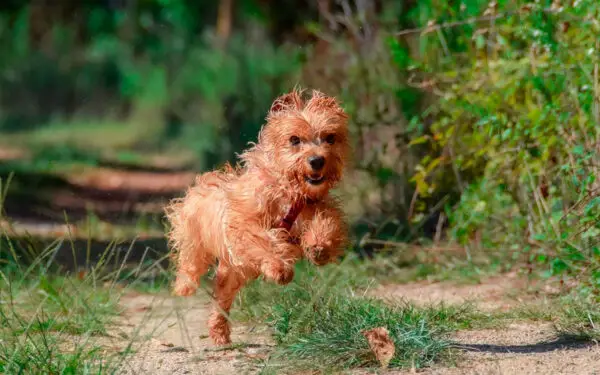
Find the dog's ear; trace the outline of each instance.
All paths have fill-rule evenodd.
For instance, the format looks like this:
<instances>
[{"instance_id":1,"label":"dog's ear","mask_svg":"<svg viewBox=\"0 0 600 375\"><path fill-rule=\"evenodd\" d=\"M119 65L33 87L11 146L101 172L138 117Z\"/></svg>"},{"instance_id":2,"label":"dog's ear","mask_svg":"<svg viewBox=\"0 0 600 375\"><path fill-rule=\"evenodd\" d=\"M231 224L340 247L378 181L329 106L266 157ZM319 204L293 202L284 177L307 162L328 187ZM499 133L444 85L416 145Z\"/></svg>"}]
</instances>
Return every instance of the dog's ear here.
<instances>
[{"instance_id":1,"label":"dog's ear","mask_svg":"<svg viewBox=\"0 0 600 375\"><path fill-rule=\"evenodd\" d=\"M301 110L304 105L301 95L301 91L295 90L277 98L273 103L270 109L270 114L276 114L276 113L288 110Z\"/></svg>"}]
</instances>

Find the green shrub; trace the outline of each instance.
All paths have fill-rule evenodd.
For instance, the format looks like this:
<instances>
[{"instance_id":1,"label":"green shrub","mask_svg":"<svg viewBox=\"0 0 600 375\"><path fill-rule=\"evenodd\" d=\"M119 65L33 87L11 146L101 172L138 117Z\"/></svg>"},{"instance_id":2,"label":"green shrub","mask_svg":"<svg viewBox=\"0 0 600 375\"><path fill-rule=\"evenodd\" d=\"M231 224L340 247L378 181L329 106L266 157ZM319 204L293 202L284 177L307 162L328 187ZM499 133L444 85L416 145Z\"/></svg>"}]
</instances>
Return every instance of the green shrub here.
<instances>
[{"instance_id":1,"label":"green shrub","mask_svg":"<svg viewBox=\"0 0 600 375\"><path fill-rule=\"evenodd\" d=\"M598 287L598 242L599 224L597 171L600 165L598 124L600 120L600 101L598 79L600 58L597 42L600 30L597 20L600 7L596 1L581 1L572 6L534 2L518 8L507 5L488 10L488 14L499 14L498 20L457 27L453 33L462 32L463 51L450 51L444 59L434 63L421 62L424 79L431 83L438 99L422 119L432 121L413 143L425 143L429 153L422 160L414 179L420 196L426 197L439 191L456 191L462 195L455 206L448 206L452 237L464 244L477 244L486 248L502 248L520 264L528 263L539 266L554 275L570 274L579 278L585 284ZM433 38L434 32L422 37ZM441 29L444 36L451 32Z\"/></svg>"}]
</instances>

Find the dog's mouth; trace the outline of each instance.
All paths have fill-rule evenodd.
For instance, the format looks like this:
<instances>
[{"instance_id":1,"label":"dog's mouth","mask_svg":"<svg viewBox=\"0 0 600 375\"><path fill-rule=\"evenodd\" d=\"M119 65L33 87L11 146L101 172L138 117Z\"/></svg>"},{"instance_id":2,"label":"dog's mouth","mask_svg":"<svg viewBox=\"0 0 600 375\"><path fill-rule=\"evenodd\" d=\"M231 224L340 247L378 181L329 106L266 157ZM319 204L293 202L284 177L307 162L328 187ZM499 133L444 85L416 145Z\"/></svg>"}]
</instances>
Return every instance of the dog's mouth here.
<instances>
[{"instance_id":1,"label":"dog's mouth","mask_svg":"<svg viewBox=\"0 0 600 375\"><path fill-rule=\"evenodd\" d=\"M316 186L321 184L325 181L325 177L323 176L305 176L305 181L311 185L312 185Z\"/></svg>"}]
</instances>

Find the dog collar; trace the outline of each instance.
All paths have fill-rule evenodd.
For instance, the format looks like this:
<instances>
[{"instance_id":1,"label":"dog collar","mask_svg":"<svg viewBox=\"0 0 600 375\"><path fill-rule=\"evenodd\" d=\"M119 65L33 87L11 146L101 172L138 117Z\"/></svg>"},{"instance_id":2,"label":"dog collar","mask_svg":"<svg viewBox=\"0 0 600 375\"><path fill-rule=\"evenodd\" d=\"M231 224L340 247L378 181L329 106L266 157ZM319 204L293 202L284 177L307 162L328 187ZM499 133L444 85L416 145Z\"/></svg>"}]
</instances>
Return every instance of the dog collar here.
<instances>
[{"instance_id":1,"label":"dog collar","mask_svg":"<svg viewBox=\"0 0 600 375\"><path fill-rule=\"evenodd\" d=\"M314 204L318 202L318 201L310 199L297 199L291 206L287 213L282 219L277 227L278 228L285 229L288 231L290 231L297 218L303 209L308 205Z\"/></svg>"}]
</instances>

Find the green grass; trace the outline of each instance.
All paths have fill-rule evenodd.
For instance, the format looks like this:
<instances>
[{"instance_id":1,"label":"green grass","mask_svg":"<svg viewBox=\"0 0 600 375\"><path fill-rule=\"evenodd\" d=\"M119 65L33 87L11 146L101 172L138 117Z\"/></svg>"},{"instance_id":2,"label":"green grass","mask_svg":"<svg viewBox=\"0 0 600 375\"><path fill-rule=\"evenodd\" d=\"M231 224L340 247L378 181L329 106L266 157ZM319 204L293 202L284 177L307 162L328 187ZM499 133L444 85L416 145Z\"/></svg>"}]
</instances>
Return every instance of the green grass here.
<instances>
[{"instance_id":1,"label":"green grass","mask_svg":"<svg viewBox=\"0 0 600 375\"><path fill-rule=\"evenodd\" d=\"M550 301L545 305L499 313L482 313L467 305L454 306L438 305L419 307L403 301L391 304L366 296L378 281L372 277L373 266L349 256L341 264L318 268L303 262L298 264L294 281L283 287L262 281L256 281L243 290L233 315L234 321L244 320L254 323L267 323L271 328L276 344L270 356L263 364L266 373L315 370L325 373L355 368L373 368L379 366L361 331L386 326L396 347L396 353L389 366L396 368L424 368L452 360L455 352L450 334L456 330L478 328L497 328L516 320L539 320L556 322L558 333L587 339L599 337L594 327L599 316L592 296L584 300L579 294ZM114 334L113 322L119 311L118 303L122 292L118 285L123 282L129 288L151 293L163 292L169 280L166 270L161 270L152 278L141 267L109 271L103 268L102 263L81 277L57 274L48 265L53 256L51 247L40 254L27 266L14 262L14 250L2 248L0 271L0 373L92 373L103 374L116 372L132 352L133 340L120 351L107 351L105 339ZM156 269L156 264L145 264L144 269ZM110 263L108 253L104 264Z\"/></svg>"},{"instance_id":2,"label":"green grass","mask_svg":"<svg viewBox=\"0 0 600 375\"><path fill-rule=\"evenodd\" d=\"M12 240L4 230L0 231L0 374L99 374L114 373L131 352L133 341L120 340L121 350L107 350L105 346L110 343L113 335L123 333L113 324L120 311L118 303L122 293L117 286L117 281L144 273L140 266L135 270L126 270L124 266L113 268L109 261L114 258L114 248L109 246L96 264L87 268L85 272L68 274L60 271L60 267L54 263L58 248L57 242L42 249L20 248L22 242ZM2 206L9 187L0 180L0 218L2 213ZM77 249L72 248L74 257Z\"/></svg>"},{"instance_id":3,"label":"green grass","mask_svg":"<svg viewBox=\"0 0 600 375\"><path fill-rule=\"evenodd\" d=\"M19 248L6 234L0 233L4 240L0 244L0 374L41 374L110 374L118 372L137 346L149 338L140 333L144 325L144 321L129 332L116 322L121 313L119 302L123 294L129 291L159 292L163 290L169 281L168 275L160 266L161 259L143 261L136 265L126 265L127 254L118 258L114 247L108 247L97 262L76 273L64 273L54 261L58 247L50 246L38 252L35 257L23 256L25 250Z\"/></svg>"},{"instance_id":4,"label":"green grass","mask_svg":"<svg viewBox=\"0 0 600 375\"><path fill-rule=\"evenodd\" d=\"M361 262L351 256L341 264L319 268L303 263L298 264L294 281L283 287L262 281L256 281L243 290L233 320L265 321L271 328L277 345L265 366L265 373L278 373L301 370L317 370L325 373L360 367L377 368L378 364L362 333L363 330L379 327L387 327L396 347L396 353L389 366L397 368L423 368L448 362L456 357L451 334L459 330L472 329L499 329L513 322L532 321L553 322L557 337L576 337L583 340L597 340L600 336L600 312L597 296L587 295L578 289L567 295L554 296L548 295L547 299L532 301L508 311L484 312L469 304L453 305L438 304L418 307L405 301L386 303L367 296L367 292L382 279L388 282L394 281L385 270L394 267L388 260L376 258L374 262ZM472 273L453 269L447 273L435 275L444 280L452 273L452 281L473 282ZM385 275L377 277L377 268Z\"/></svg>"},{"instance_id":5,"label":"green grass","mask_svg":"<svg viewBox=\"0 0 600 375\"><path fill-rule=\"evenodd\" d=\"M451 333L463 329L503 327L506 323L519 320L549 321L555 323L558 334L590 339L600 339L598 328L600 317L597 297L578 290L574 293L506 312L483 313L468 305L436 305L421 307L403 301L388 303L368 296L368 292L380 281L394 282L433 277L471 282L486 274L487 269L474 266L462 271L456 266L447 267L445 271L425 265L421 267L400 267L393 258L378 257L372 262L360 261L351 254L340 264L318 268L303 262L297 264L295 280L284 287L262 281L256 281L243 290L234 310L233 320L267 324L271 327L276 346L264 364L265 373L283 373L288 371L317 370L324 373L354 368L373 368L379 365L362 331L386 326L396 347L395 355L389 365L394 368L423 368L448 361L454 352ZM116 372L132 352L135 338L122 341L120 350L107 350L107 340L122 333L114 323L119 313L119 300L124 290L118 286L124 284L126 288L153 294L163 292L170 279L168 272L160 267L159 262L147 260L134 267L125 267L123 257L114 258L113 248L109 247L99 263L88 268L86 273L71 275L58 272L53 264L56 249L52 245L40 252L16 248L16 244L4 233L0 233L4 237L0 244L0 373L106 374ZM7 189L0 182L0 212ZM23 253L31 254L24 263L19 255ZM408 279L398 276L412 269Z\"/></svg>"},{"instance_id":6,"label":"green grass","mask_svg":"<svg viewBox=\"0 0 600 375\"><path fill-rule=\"evenodd\" d=\"M514 268L514 263L508 261L500 255L489 251L482 250L471 254L471 259L468 259L464 253L453 250L447 251L443 248L432 248L424 247L416 252L408 246L398 246L398 247L379 251L373 260L365 264L365 272L382 282L405 283L424 280L435 282L450 281L459 284L468 284L479 283L483 278L507 272Z\"/></svg>"},{"instance_id":7,"label":"green grass","mask_svg":"<svg viewBox=\"0 0 600 375\"><path fill-rule=\"evenodd\" d=\"M8 261L6 253L1 255L5 260L4 265L0 266L0 329L2 333L0 343L0 373L47 373L58 374L103 373L119 364L124 357L118 353L105 353L101 348L100 339L109 335L108 330L112 321L119 312L118 303L119 294L103 286L99 278L85 277L81 278L55 275L46 266L48 259L42 255L37 262L28 266L22 265L12 259Z\"/></svg>"},{"instance_id":8,"label":"green grass","mask_svg":"<svg viewBox=\"0 0 600 375\"><path fill-rule=\"evenodd\" d=\"M407 303L391 305L365 295L368 290L376 281L368 277L367 267L352 257L348 257L343 264L317 268L304 263L299 263L294 281L287 286L279 287L259 280L243 290L236 318L265 321L272 327L277 346L267 366L278 371L289 369L311 369L330 371L362 367L373 367L378 365L375 357L361 331L386 326L396 347L396 353L389 366L397 368L423 368L445 359L451 351L451 344L446 335L456 329L468 327L477 316L475 312L467 306L443 306L417 307Z\"/></svg>"},{"instance_id":9,"label":"green grass","mask_svg":"<svg viewBox=\"0 0 600 375\"><path fill-rule=\"evenodd\" d=\"M76 145L81 148L90 150L121 149L131 148L143 135L138 128L131 126L126 123L118 121L80 121L67 123L63 122L58 122L35 129L24 132L11 134L7 136L16 144L23 144L38 147L42 147L66 145L72 146Z\"/></svg>"},{"instance_id":10,"label":"green grass","mask_svg":"<svg viewBox=\"0 0 600 375\"><path fill-rule=\"evenodd\" d=\"M160 127L149 131L147 121L123 121L110 119L97 121L86 120L64 121L57 121L38 128L19 132L1 134L0 145L4 145L21 148L25 153L26 162L20 161L26 167L37 170L45 170L60 171L82 165L95 165L100 162L114 163L132 166L145 167L154 165L156 157L162 160L159 164L168 167L179 168L186 166L194 165L197 157L193 150L188 147L182 147L179 139L165 140Z\"/></svg>"}]
</instances>

